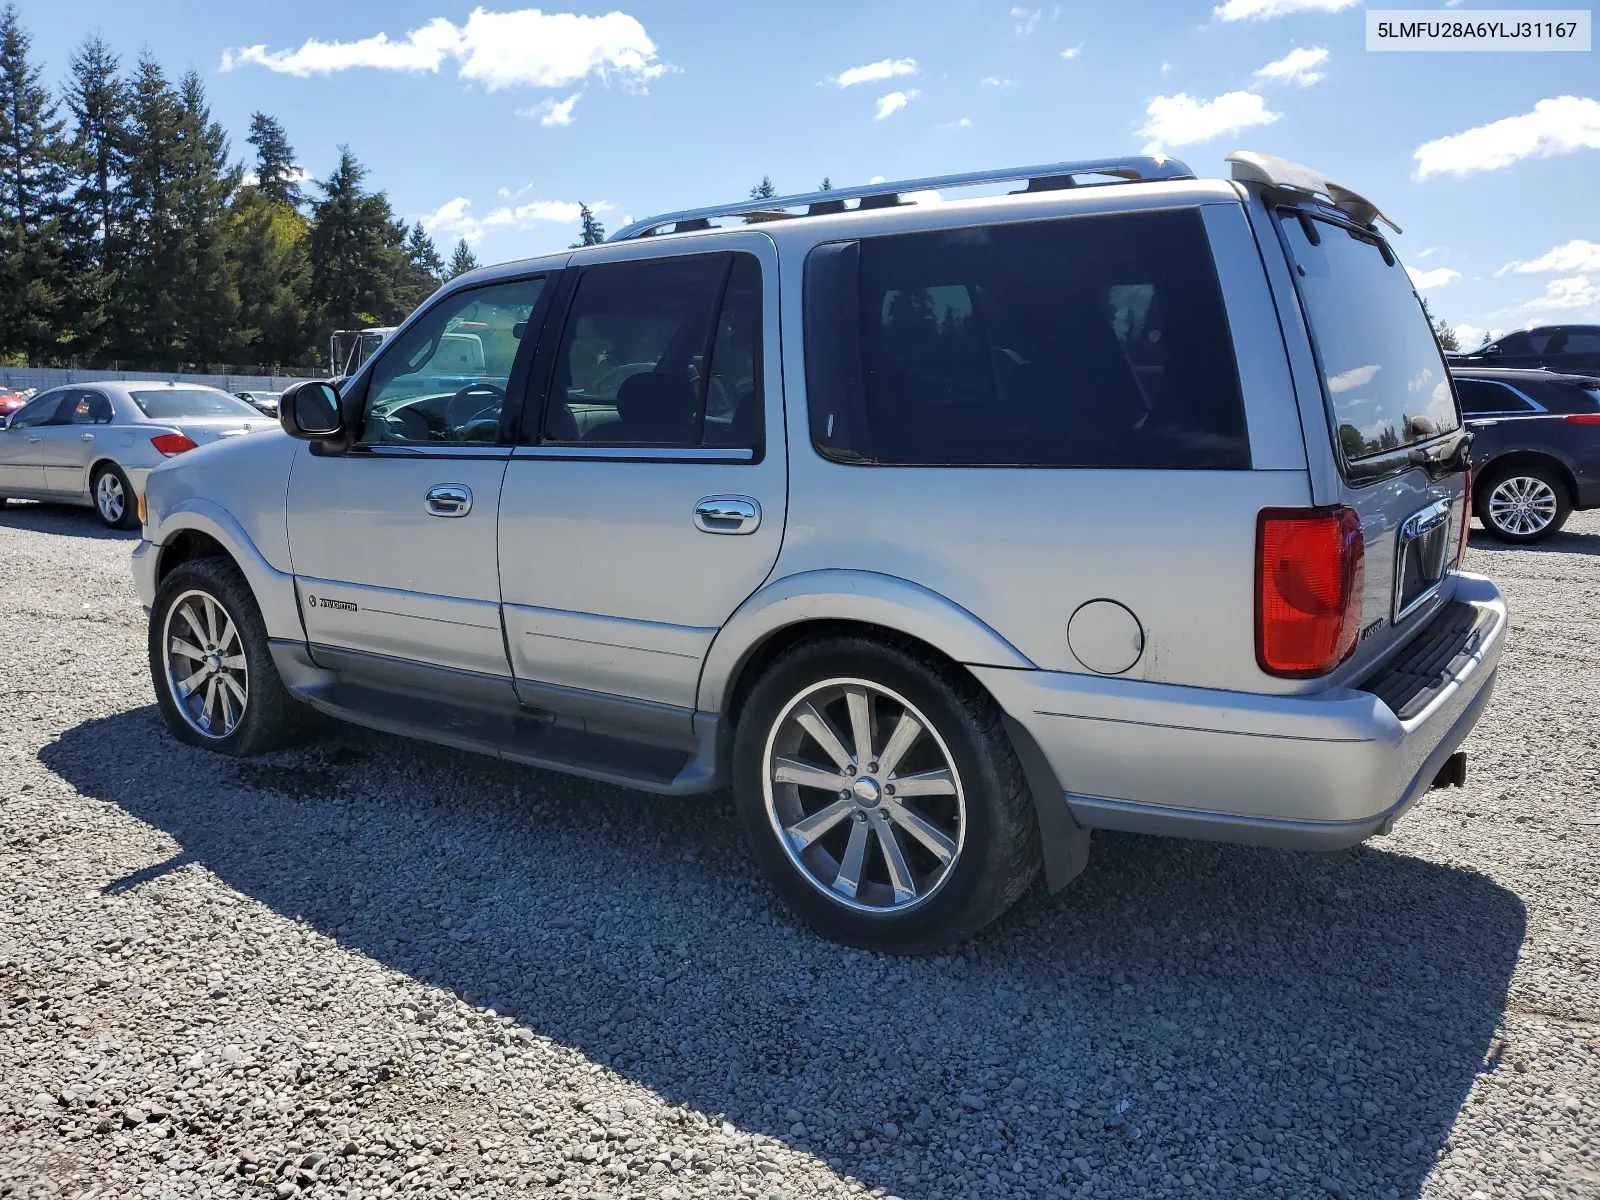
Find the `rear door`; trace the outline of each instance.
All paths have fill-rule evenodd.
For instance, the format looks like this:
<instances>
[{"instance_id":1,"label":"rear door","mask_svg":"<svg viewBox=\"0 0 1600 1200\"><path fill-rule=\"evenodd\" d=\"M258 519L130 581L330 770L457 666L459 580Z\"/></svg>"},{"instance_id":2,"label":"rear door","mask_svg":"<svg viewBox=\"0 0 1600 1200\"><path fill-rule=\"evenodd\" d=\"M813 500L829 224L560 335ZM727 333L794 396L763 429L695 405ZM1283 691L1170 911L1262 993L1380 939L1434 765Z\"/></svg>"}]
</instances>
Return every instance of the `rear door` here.
<instances>
[{"instance_id":1,"label":"rear door","mask_svg":"<svg viewBox=\"0 0 1600 1200\"><path fill-rule=\"evenodd\" d=\"M70 390L48 392L36 398L12 415L5 429L0 431L0 495L38 495L46 490L43 462L44 430L70 394Z\"/></svg>"},{"instance_id":2,"label":"rear door","mask_svg":"<svg viewBox=\"0 0 1600 1200\"><path fill-rule=\"evenodd\" d=\"M294 459L288 494L288 539L307 633L315 660L375 686L460 684L456 692L495 693L508 704L513 699L500 620L496 514L510 446L501 424L520 401L537 336L547 276L540 274L445 294L386 344L351 385L362 412L359 442L345 455L323 455L306 446ZM465 337L481 350L475 374L462 378L457 353Z\"/></svg>"},{"instance_id":3,"label":"rear door","mask_svg":"<svg viewBox=\"0 0 1600 1200\"><path fill-rule=\"evenodd\" d=\"M719 627L768 576L782 540L786 500L780 365L777 350L777 259L765 235L740 232L693 240L673 254L633 243L609 248L578 273L564 317L550 323L540 376L548 399L540 412L532 412L507 471L500 512L500 565L508 647L519 693L527 703L550 708L615 700L629 703L629 711L686 734L703 657Z\"/></svg>"},{"instance_id":4,"label":"rear door","mask_svg":"<svg viewBox=\"0 0 1600 1200\"><path fill-rule=\"evenodd\" d=\"M78 389L69 394L50 425L41 428L45 487L51 493L72 499L82 499L88 496L88 467L101 447L100 440L112 418L111 402L102 392L90 389Z\"/></svg>"},{"instance_id":5,"label":"rear door","mask_svg":"<svg viewBox=\"0 0 1600 1200\"><path fill-rule=\"evenodd\" d=\"M1452 594L1450 575L1466 513L1465 436L1450 378L1434 335L1404 268L1380 236L1321 211L1282 208L1276 214L1317 365L1321 407L1337 468L1331 494L1317 500L1348 505L1359 513L1365 548L1362 634L1352 659L1340 674L1349 677L1422 625Z\"/></svg>"}]
</instances>

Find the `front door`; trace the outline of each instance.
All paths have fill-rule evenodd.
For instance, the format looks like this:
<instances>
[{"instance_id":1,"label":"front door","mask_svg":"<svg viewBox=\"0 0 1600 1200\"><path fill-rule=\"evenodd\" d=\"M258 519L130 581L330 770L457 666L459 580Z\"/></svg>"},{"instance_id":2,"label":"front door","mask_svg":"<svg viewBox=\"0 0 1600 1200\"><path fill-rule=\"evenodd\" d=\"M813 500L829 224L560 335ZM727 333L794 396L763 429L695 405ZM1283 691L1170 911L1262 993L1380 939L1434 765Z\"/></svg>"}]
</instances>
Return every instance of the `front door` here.
<instances>
[{"instance_id":1,"label":"front door","mask_svg":"<svg viewBox=\"0 0 1600 1200\"><path fill-rule=\"evenodd\" d=\"M88 467L112 418L110 399L98 391L76 390L61 405L53 421L39 430L43 438L41 446L45 488L51 493L73 499L82 499L88 496Z\"/></svg>"},{"instance_id":2,"label":"front door","mask_svg":"<svg viewBox=\"0 0 1600 1200\"><path fill-rule=\"evenodd\" d=\"M546 280L536 277L489 284L444 296L390 340L349 386L361 393L359 442L343 455L320 455L309 445L297 454L289 482L288 527L291 555L312 656L354 678L387 683L434 680L475 686L510 679L500 619L495 517L510 447L500 428L507 391L517 400L539 330L533 319Z\"/></svg>"},{"instance_id":3,"label":"front door","mask_svg":"<svg viewBox=\"0 0 1600 1200\"><path fill-rule=\"evenodd\" d=\"M43 463L43 432L69 394L65 391L51 391L36 398L13 414L5 429L0 431L0 495L38 495L46 491Z\"/></svg>"},{"instance_id":4,"label":"front door","mask_svg":"<svg viewBox=\"0 0 1600 1200\"><path fill-rule=\"evenodd\" d=\"M659 718L687 733L701 666L715 632L770 573L782 539L786 494L781 378L777 349L777 264L771 241L762 234L741 232L696 242L669 257L654 247L627 243L584 265L563 320L553 314L539 361L546 401L540 412L531 402L523 439L508 465L500 514L500 561L508 645L520 695L529 704L559 708L574 689L593 699L646 702Z\"/></svg>"}]
</instances>

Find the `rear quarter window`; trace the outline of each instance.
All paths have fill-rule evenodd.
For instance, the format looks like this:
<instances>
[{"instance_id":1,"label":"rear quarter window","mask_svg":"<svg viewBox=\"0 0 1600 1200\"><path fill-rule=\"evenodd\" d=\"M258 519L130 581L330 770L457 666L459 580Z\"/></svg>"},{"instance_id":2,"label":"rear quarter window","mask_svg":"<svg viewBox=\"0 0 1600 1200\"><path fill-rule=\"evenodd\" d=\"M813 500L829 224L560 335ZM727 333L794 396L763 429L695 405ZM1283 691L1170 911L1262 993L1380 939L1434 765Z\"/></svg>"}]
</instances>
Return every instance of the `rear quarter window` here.
<instances>
[{"instance_id":1,"label":"rear quarter window","mask_svg":"<svg viewBox=\"0 0 1600 1200\"><path fill-rule=\"evenodd\" d=\"M806 283L806 356L813 444L826 456L849 462L910 466L1001 466L1160 469L1249 469L1248 440L1231 339L1210 249L1198 210L1165 210L883 236L819 247L808 260Z\"/></svg>"}]
</instances>

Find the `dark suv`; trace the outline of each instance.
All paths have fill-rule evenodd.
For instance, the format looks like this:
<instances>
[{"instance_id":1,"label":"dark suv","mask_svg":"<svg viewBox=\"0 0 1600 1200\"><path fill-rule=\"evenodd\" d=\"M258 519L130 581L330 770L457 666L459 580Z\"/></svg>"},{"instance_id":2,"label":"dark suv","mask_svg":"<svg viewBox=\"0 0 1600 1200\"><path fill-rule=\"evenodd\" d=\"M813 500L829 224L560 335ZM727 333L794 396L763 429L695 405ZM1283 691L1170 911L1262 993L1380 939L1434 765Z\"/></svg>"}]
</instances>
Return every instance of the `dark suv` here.
<instances>
[{"instance_id":1,"label":"dark suv","mask_svg":"<svg viewBox=\"0 0 1600 1200\"><path fill-rule=\"evenodd\" d=\"M1600 375L1600 325L1568 325L1534 328L1510 333L1472 352L1448 355L1451 367L1496 367L1516 369L1538 369Z\"/></svg>"},{"instance_id":2,"label":"dark suv","mask_svg":"<svg viewBox=\"0 0 1600 1200\"><path fill-rule=\"evenodd\" d=\"M1476 436L1473 444L1475 512L1488 531L1503 540L1522 543L1538 542L1559 531L1571 510L1600 507L1600 378L1532 370L1473 369L1453 368L1458 399L1467 424Z\"/></svg>"}]
</instances>

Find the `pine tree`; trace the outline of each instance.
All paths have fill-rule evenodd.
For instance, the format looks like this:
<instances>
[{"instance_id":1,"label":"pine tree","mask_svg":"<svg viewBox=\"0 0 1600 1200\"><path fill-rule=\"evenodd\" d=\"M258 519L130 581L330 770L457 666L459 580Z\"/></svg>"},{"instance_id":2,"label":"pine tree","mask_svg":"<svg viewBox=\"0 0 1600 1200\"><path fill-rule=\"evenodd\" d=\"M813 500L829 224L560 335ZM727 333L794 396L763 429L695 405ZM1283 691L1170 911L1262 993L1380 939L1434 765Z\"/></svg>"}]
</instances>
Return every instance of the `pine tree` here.
<instances>
[{"instance_id":1,"label":"pine tree","mask_svg":"<svg viewBox=\"0 0 1600 1200\"><path fill-rule=\"evenodd\" d=\"M402 222L397 224L401 248L400 271L395 284L396 301L407 314L435 291L443 278L445 266L431 238L419 222L409 228Z\"/></svg>"},{"instance_id":2,"label":"pine tree","mask_svg":"<svg viewBox=\"0 0 1600 1200\"><path fill-rule=\"evenodd\" d=\"M601 244L605 239L605 229L588 206L580 201L580 241L570 244L569 248L579 248Z\"/></svg>"},{"instance_id":3,"label":"pine tree","mask_svg":"<svg viewBox=\"0 0 1600 1200\"><path fill-rule=\"evenodd\" d=\"M818 190L823 191L827 191L832 190L831 177L825 176L821 182Z\"/></svg>"},{"instance_id":4,"label":"pine tree","mask_svg":"<svg viewBox=\"0 0 1600 1200\"><path fill-rule=\"evenodd\" d=\"M25 354L30 362L55 358L72 335L65 326L70 317L70 281L62 235L63 196L69 177L70 147L63 137L64 123L42 79L42 70L28 63L30 39L23 29L13 4L0 11L0 354Z\"/></svg>"},{"instance_id":5,"label":"pine tree","mask_svg":"<svg viewBox=\"0 0 1600 1200\"><path fill-rule=\"evenodd\" d=\"M1460 349L1459 340L1454 330L1441 318L1436 317L1432 312L1425 297L1419 297L1422 309L1441 348L1447 351L1456 351Z\"/></svg>"},{"instance_id":6,"label":"pine tree","mask_svg":"<svg viewBox=\"0 0 1600 1200\"><path fill-rule=\"evenodd\" d=\"M436 283L444 279L445 263L438 253L436 246L420 222L412 227L405 243L405 252L411 264L419 271L427 275Z\"/></svg>"},{"instance_id":7,"label":"pine tree","mask_svg":"<svg viewBox=\"0 0 1600 1200\"><path fill-rule=\"evenodd\" d=\"M453 279L467 272L475 269L480 265L466 240L462 238L458 242L446 267L446 279Z\"/></svg>"},{"instance_id":8,"label":"pine tree","mask_svg":"<svg viewBox=\"0 0 1600 1200\"><path fill-rule=\"evenodd\" d=\"M268 199L257 187L246 187L237 192L231 207L230 268L238 290L239 352L244 362L265 366L312 365L313 359L307 313L310 272L308 249L310 230L305 217L292 206Z\"/></svg>"},{"instance_id":9,"label":"pine tree","mask_svg":"<svg viewBox=\"0 0 1600 1200\"><path fill-rule=\"evenodd\" d=\"M294 162L294 151L280 122L259 110L252 115L248 143L257 149L256 186L267 199L298 208L306 202L299 182L301 170Z\"/></svg>"},{"instance_id":10,"label":"pine tree","mask_svg":"<svg viewBox=\"0 0 1600 1200\"><path fill-rule=\"evenodd\" d=\"M362 186L367 172L346 146L340 148L340 162L327 179L315 185L323 197L314 203L310 249L312 268L310 295L320 345L334 329L352 329L395 323L406 312L395 285L409 267L402 246L404 235L383 193L367 193Z\"/></svg>"},{"instance_id":11,"label":"pine tree","mask_svg":"<svg viewBox=\"0 0 1600 1200\"><path fill-rule=\"evenodd\" d=\"M128 134L126 171L115 220L123 250L123 268L110 318L112 355L120 361L167 367L182 359L183 333L180 325L178 292L185 274L183 231L177 209L176 191L183 172L182 115L177 96L153 56L141 55L129 88Z\"/></svg>"},{"instance_id":12,"label":"pine tree","mask_svg":"<svg viewBox=\"0 0 1600 1200\"><path fill-rule=\"evenodd\" d=\"M750 199L766 199L775 197L778 193L769 176L764 174L759 184L750 189Z\"/></svg>"},{"instance_id":13,"label":"pine tree","mask_svg":"<svg viewBox=\"0 0 1600 1200\"><path fill-rule=\"evenodd\" d=\"M63 228L66 263L72 282L73 335L69 351L75 362L94 362L103 358L108 335L108 306L112 301L120 267L116 190L125 168L127 136L127 93L118 76L120 65L116 56L98 35L90 35L70 59L65 101L75 121L71 143L71 193Z\"/></svg>"},{"instance_id":14,"label":"pine tree","mask_svg":"<svg viewBox=\"0 0 1600 1200\"><path fill-rule=\"evenodd\" d=\"M230 268L227 243L232 224L226 207L238 183L238 171L230 166L228 140L219 123L213 122L199 75L189 70L180 81L178 95L179 166L174 193L182 250L181 286L176 297L176 311L185 361L197 364L233 362L240 347L237 340L238 296Z\"/></svg>"}]
</instances>

